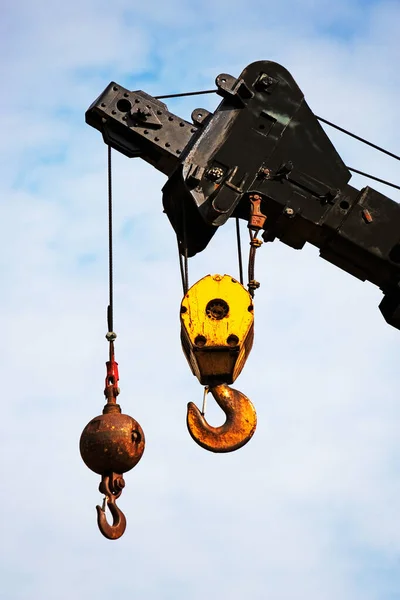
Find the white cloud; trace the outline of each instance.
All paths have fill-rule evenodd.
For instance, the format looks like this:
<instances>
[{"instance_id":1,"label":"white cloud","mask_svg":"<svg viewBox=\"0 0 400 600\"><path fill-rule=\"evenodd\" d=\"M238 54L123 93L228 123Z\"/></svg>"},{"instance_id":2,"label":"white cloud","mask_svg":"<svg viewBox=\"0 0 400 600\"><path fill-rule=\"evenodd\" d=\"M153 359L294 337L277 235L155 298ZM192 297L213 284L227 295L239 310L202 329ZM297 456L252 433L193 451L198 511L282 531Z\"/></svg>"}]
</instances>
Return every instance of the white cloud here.
<instances>
[{"instance_id":1,"label":"white cloud","mask_svg":"<svg viewBox=\"0 0 400 600\"><path fill-rule=\"evenodd\" d=\"M142 462L129 474L120 505L128 517L128 530L120 542L108 543L98 534L95 518L98 478L81 463L77 443L85 423L102 410L107 345L104 339L107 296L105 148L99 134L84 124L84 111L112 78L124 85L156 93L211 87L218 72L237 74L253 59L272 59L289 68L314 111L399 154L397 108L400 85L397 65L400 12L396 3L319 3L203 2L199 4L104 2L29 2L20 0L7 5L2 72L6 84L2 99L1 124L5 153L0 183L3 251L1 255L4 389L1 425L2 461L2 593L7 600L58 600L133 594L149 599L216 597L263 599L385 600L399 595L399 580L393 565L399 559L400 533L397 516L400 493L398 427L399 415L398 332L386 325L377 308L382 293L319 259L311 246L297 253L281 244L265 245L257 258L257 276L263 284L256 296L256 343L237 387L254 400L258 413L258 430L249 445L233 455L214 456L195 446L185 429L186 401L201 402L202 388L190 373L180 348L178 312L181 292L174 235L161 208L161 189L165 178L144 163L115 155L115 325L119 335L116 348L120 368L122 408L141 422L148 441ZM210 272L236 272L233 224L226 225L213 240L208 251L191 261L191 282ZM326 129L346 163L398 182L396 162ZM216 97L171 101L169 107L186 118L196 106L215 107ZM222 416L209 402L209 420L216 423ZM372 184L394 199L400 200L396 191ZM356 176L351 182L359 188L368 182Z\"/></svg>"}]
</instances>

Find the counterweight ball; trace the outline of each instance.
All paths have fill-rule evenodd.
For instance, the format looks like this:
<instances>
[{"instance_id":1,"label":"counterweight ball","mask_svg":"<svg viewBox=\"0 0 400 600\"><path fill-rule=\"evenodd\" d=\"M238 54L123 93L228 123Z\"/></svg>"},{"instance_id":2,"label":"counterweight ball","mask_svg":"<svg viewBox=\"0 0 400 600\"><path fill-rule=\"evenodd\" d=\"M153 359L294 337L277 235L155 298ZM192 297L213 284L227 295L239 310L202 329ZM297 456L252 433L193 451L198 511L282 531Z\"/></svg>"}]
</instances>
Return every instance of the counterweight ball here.
<instances>
[{"instance_id":1,"label":"counterweight ball","mask_svg":"<svg viewBox=\"0 0 400 600\"><path fill-rule=\"evenodd\" d=\"M80 452L83 460L89 469L101 475L107 472L124 473L132 469L139 461L143 454L145 446L145 438L142 428L136 420L129 416L120 413L118 409L98 416L91 420L83 431L80 440Z\"/></svg>"}]
</instances>

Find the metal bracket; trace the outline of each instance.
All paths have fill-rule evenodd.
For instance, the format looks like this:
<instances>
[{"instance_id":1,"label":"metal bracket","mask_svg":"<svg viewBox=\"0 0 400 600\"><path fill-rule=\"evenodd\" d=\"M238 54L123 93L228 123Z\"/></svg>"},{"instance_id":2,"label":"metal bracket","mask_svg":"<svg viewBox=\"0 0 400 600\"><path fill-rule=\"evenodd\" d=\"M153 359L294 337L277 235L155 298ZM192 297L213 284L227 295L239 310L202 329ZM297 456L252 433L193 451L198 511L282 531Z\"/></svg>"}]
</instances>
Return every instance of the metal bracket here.
<instances>
[{"instance_id":1,"label":"metal bracket","mask_svg":"<svg viewBox=\"0 0 400 600\"><path fill-rule=\"evenodd\" d=\"M198 130L197 126L186 121L168 111L167 105L142 91L131 92L112 81L104 91L90 107L85 114L86 122L101 132L105 143L129 157L141 157L166 175L170 175L179 164L181 154Z\"/></svg>"},{"instance_id":2,"label":"metal bracket","mask_svg":"<svg viewBox=\"0 0 400 600\"><path fill-rule=\"evenodd\" d=\"M242 78L237 79L227 74L221 74L216 77L215 81L217 88L217 93L223 97L231 100L241 106L245 106L248 100L254 96L254 92L248 86Z\"/></svg>"},{"instance_id":3,"label":"metal bracket","mask_svg":"<svg viewBox=\"0 0 400 600\"><path fill-rule=\"evenodd\" d=\"M263 239L270 242L276 238L298 250L308 242L318 247L322 257L360 279L370 281L381 288L386 296L381 305L382 314L389 323L400 329L400 206L392 200L368 187L360 191L348 185L351 175L305 100L303 94L289 72L282 66L270 61L258 61L246 67L238 78L223 73L216 78L217 90L223 99L213 114L200 108L192 112L194 125L169 112L165 104L141 91L131 92L112 82L86 112L86 121L101 132L106 143L128 156L139 156L167 175L168 180L163 189L163 207L179 239L182 253L185 238L189 257L202 251L220 226L233 216L249 220L251 208L250 195L261 197L261 211L267 218Z\"/></svg>"}]
</instances>

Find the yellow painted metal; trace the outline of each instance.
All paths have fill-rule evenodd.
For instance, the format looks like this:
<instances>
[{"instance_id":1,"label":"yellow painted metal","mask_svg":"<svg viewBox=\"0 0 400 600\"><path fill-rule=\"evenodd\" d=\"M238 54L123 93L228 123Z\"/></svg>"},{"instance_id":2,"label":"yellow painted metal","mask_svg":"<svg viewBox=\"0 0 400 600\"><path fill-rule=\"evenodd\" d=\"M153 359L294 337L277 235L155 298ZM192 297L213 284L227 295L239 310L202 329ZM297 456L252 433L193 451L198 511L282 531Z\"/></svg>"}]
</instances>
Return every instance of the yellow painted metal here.
<instances>
[{"instance_id":1,"label":"yellow painted metal","mask_svg":"<svg viewBox=\"0 0 400 600\"><path fill-rule=\"evenodd\" d=\"M181 339L184 352L193 372L203 385L214 386L223 383L232 384L240 373L246 361L252 347L254 334L253 300L247 290L235 279L228 275L208 275L189 288L181 304Z\"/></svg>"}]
</instances>

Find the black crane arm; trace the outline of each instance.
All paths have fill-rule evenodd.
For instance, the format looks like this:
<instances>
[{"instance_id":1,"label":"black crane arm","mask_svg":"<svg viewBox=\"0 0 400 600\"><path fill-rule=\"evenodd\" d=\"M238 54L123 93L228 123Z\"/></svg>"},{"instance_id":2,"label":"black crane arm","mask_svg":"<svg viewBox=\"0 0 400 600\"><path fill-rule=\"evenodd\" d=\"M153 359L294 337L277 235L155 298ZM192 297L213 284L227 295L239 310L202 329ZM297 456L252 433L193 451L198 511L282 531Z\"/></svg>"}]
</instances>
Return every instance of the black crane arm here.
<instances>
[{"instance_id":1,"label":"black crane arm","mask_svg":"<svg viewBox=\"0 0 400 600\"><path fill-rule=\"evenodd\" d=\"M169 112L165 103L141 91L131 92L112 82L86 112L86 122L101 131L105 142L128 157L141 157L169 177L162 191L164 209L180 240L181 248L186 244L189 257L202 251L207 245L219 226L233 216L248 220L250 212L250 195L258 194L262 199L262 211L267 217L263 238L268 242L277 238L293 248L300 249L308 242L318 247L322 257L361 280L367 280L378 286L385 294L379 308L387 322L400 330L400 205L368 186L359 191L348 184L351 175L305 100L303 94L290 74L284 67L269 61L260 61L247 66L238 79L223 73L216 78L217 91L223 100L213 114L203 108L193 110L192 124Z\"/></svg>"}]
</instances>

